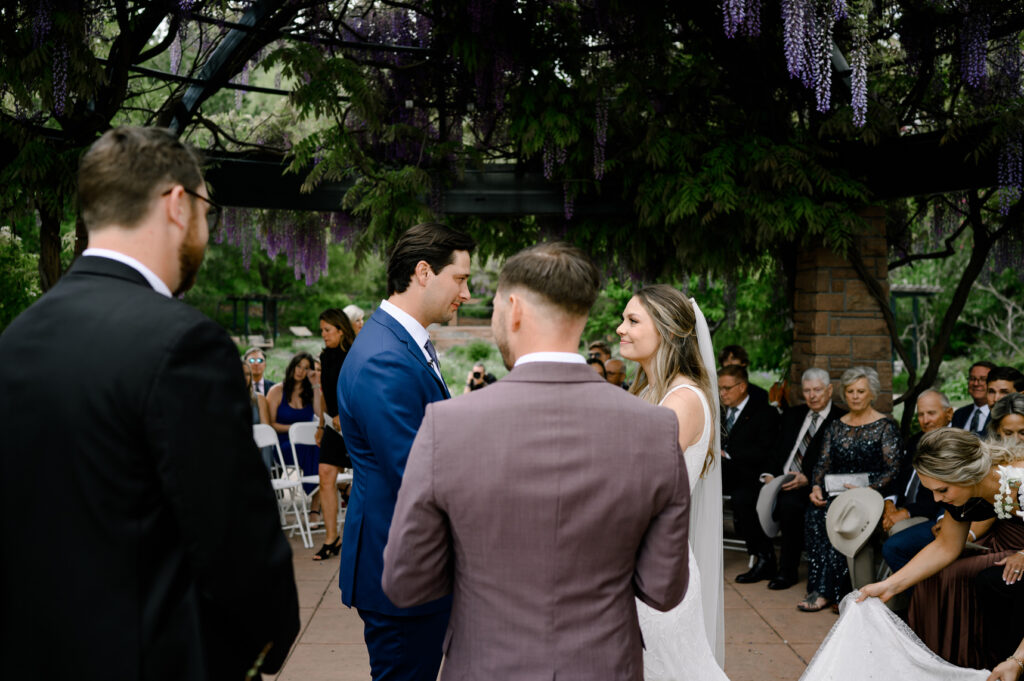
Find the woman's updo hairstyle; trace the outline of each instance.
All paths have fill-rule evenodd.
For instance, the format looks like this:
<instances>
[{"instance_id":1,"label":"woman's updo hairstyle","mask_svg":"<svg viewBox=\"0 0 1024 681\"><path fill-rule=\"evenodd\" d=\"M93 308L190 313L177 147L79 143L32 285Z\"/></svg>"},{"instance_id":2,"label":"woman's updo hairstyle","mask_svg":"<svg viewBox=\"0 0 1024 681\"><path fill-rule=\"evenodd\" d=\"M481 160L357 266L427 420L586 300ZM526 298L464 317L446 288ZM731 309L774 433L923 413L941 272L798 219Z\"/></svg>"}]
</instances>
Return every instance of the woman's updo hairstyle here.
<instances>
[{"instance_id":1,"label":"woman's updo hairstyle","mask_svg":"<svg viewBox=\"0 0 1024 681\"><path fill-rule=\"evenodd\" d=\"M1015 442L984 441L968 431L954 428L941 428L924 435L919 443L913 464L918 473L951 484L962 486L975 485L988 475L993 466L1006 465L1024 459L1024 446Z\"/></svg>"}]
</instances>

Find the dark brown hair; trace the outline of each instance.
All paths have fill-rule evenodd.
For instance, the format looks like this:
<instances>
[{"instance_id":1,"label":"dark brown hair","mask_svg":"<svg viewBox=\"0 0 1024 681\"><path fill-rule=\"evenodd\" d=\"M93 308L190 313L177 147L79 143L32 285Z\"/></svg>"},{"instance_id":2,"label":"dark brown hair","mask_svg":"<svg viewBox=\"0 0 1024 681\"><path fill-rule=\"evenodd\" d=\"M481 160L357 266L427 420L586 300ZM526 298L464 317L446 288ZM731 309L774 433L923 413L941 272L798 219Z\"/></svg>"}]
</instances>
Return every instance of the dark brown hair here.
<instances>
[{"instance_id":1,"label":"dark brown hair","mask_svg":"<svg viewBox=\"0 0 1024 681\"><path fill-rule=\"evenodd\" d=\"M153 199L160 193L178 184L192 191L198 190L203 181L198 153L188 145L177 139L169 130L149 127L123 126L107 131L90 147L81 160L78 178L78 199L80 213L87 229L93 230L112 225L134 227L144 218Z\"/></svg>"},{"instance_id":2,"label":"dark brown hair","mask_svg":"<svg viewBox=\"0 0 1024 681\"><path fill-rule=\"evenodd\" d=\"M287 366L282 388L282 402L289 402L295 385L294 370L302 360L306 360L309 365L309 370L313 369L315 360L312 355L306 352L299 352L292 357ZM303 379L300 394L300 398L303 406L312 404L313 398L313 388L307 373L307 376Z\"/></svg>"},{"instance_id":3,"label":"dark brown hair","mask_svg":"<svg viewBox=\"0 0 1024 681\"><path fill-rule=\"evenodd\" d=\"M733 377L745 383L749 383L749 376L746 368L740 365L728 365L718 370L717 377L729 376Z\"/></svg>"},{"instance_id":4,"label":"dark brown hair","mask_svg":"<svg viewBox=\"0 0 1024 681\"><path fill-rule=\"evenodd\" d=\"M721 351L718 356L719 365L724 365L725 361L731 357L738 361L743 366L749 365L749 356L746 350L741 345L726 345Z\"/></svg>"},{"instance_id":5,"label":"dark brown hair","mask_svg":"<svg viewBox=\"0 0 1024 681\"><path fill-rule=\"evenodd\" d=\"M348 317L343 310L336 308L327 308L319 316L318 321L324 321L341 331L342 337L339 348L347 353L355 339L356 334Z\"/></svg>"},{"instance_id":6,"label":"dark brown hair","mask_svg":"<svg viewBox=\"0 0 1024 681\"><path fill-rule=\"evenodd\" d=\"M499 275L498 289L504 291L516 287L521 287L538 294L549 302L573 316L586 316L597 298L601 285L599 271L587 255L579 248L563 242L551 242L537 245L522 251L508 259Z\"/></svg>"},{"instance_id":7,"label":"dark brown hair","mask_svg":"<svg viewBox=\"0 0 1024 681\"><path fill-rule=\"evenodd\" d=\"M466 251L471 253L475 247L475 243L471 237L439 223L424 223L412 227L399 238L389 255L387 270L387 295L404 292L409 285L417 264L424 260L429 266L434 274L438 274L443 268L454 262L454 251Z\"/></svg>"}]
</instances>

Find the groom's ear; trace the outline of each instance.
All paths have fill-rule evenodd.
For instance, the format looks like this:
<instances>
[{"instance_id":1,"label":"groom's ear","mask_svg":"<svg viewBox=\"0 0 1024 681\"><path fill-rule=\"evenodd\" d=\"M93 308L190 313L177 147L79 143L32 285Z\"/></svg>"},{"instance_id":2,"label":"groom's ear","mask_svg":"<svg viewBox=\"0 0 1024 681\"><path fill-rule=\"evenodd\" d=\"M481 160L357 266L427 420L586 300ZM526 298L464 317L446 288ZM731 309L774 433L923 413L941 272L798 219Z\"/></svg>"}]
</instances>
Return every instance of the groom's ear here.
<instances>
[{"instance_id":1,"label":"groom's ear","mask_svg":"<svg viewBox=\"0 0 1024 681\"><path fill-rule=\"evenodd\" d=\"M524 301L521 295L511 292L508 296L508 306L507 323L509 331L518 331L521 327L524 311Z\"/></svg>"}]
</instances>

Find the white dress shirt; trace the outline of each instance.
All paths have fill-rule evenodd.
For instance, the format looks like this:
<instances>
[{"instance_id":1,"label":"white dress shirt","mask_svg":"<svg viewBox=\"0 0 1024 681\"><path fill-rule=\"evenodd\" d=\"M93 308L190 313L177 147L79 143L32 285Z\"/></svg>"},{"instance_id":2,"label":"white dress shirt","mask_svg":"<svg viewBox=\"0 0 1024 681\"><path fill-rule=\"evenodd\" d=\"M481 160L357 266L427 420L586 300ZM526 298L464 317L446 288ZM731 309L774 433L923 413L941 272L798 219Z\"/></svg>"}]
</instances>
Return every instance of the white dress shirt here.
<instances>
[{"instance_id":1,"label":"white dress shirt","mask_svg":"<svg viewBox=\"0 0 1024 681\"><path fill-rule=\"evenodd\" d=\"M546 351L538 352L528 353L518 358L514 364L513 368L532 362L549 362L579 364L586 364L586 360L580 355L576 353Z\"/></svg>"},{"instance_id":2,"label":"white dress shirt","mask_svg":"<svg viewBox=\"0 0 1024 681\"><path fill-rule=\"evenodd\" d=\"M379 307L386 313L398 322L410 335L422 353L427 362L433 369L439 378L444 382L439 366L435 366L432 358L426 349L425 345L430 340L428 332L416 319L400 308L387 300L382 300Z\"/></svg>"},{"instance_id":3,"label":"white dress shirt","mask_svg":"<svg viewBox=\"0 0 1024 681\"><path fill-rule=\"evenodd\" d=\"M172 297L172 293L166 283L162 280L151 270L135 258L113 250L100 248L87 248L82 253L83 256L95 257L101 257L117 261L134 269L141 274L155 291L167 297Z\"/></svg>"}]
</instances>

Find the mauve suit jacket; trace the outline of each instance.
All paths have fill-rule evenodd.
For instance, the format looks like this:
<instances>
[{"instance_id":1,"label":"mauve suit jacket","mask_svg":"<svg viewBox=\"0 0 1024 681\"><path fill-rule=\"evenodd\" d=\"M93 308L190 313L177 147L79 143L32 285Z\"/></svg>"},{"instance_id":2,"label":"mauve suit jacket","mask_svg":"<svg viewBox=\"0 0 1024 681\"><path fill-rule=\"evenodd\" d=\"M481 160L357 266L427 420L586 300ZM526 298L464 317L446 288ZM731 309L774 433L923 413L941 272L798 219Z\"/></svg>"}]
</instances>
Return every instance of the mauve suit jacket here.
<instances>
[{"instance_id":1,"label":"mauve suit jacket","mask_svg":"<svg viewBox=\"0 0 1024 681\"><path fill-rule=\"evenodd\" d=\"M680 603L687 587L689 488L684 461L677 440L678 422L671 410L651 406L600 378L586 365L540 362L521 365L495 384L455 399L429 405L408 460L384 556L383 589L397 606L412 606L454 592L442 679L541 680L643 679L642 644L634 596L662 611Z\"/></svg>"}]
</instances>

